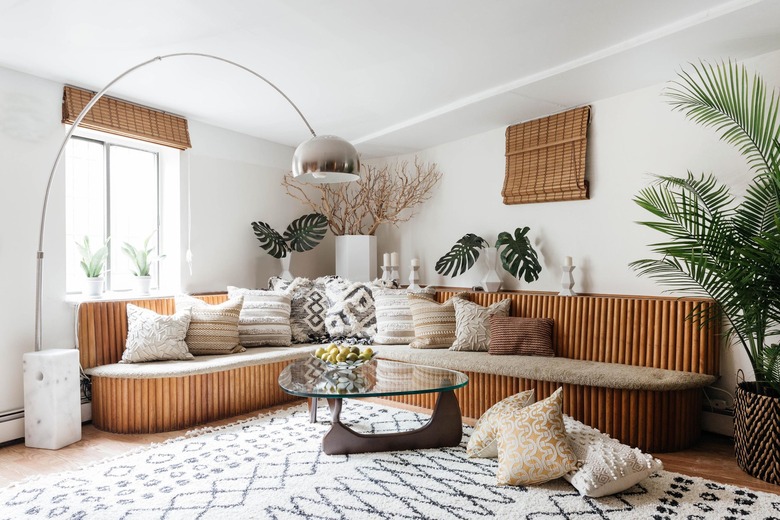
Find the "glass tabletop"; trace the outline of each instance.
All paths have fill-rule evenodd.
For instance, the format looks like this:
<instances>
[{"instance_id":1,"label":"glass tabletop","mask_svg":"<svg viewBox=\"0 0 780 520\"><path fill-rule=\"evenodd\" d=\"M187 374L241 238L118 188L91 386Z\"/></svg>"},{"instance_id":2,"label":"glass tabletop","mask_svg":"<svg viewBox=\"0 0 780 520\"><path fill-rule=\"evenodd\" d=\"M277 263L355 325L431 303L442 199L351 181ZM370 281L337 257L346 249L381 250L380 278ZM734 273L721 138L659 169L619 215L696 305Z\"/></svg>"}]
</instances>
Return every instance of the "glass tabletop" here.
<instances>
[{"instance_id":1,"label":"glass tabletop","mask_svg":"<svg viewBox=\"0 0 780 520\"><path fill-rule=\"evenodd\" d=\"M314 357L309 357L294 362L284 368L278 378L279 385L286 392L297 396L315 398L372 397L426 393L452 390L465 386L468 382L468 375L457 371L434 367L376 359L353 369L339 369Z\"/></svg>"}]
</instances>

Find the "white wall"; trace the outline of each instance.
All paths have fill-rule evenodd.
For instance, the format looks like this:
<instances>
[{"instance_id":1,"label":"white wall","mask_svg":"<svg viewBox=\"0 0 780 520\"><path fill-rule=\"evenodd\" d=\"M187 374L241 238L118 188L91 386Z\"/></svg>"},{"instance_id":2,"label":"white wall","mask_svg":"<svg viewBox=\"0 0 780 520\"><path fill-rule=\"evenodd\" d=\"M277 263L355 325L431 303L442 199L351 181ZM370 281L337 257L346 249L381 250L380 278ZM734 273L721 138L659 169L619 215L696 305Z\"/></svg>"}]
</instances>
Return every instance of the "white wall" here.
<instances>
[{"instance_id":1,"label":"white wall","mask_svg":"<svg viewBox=\"0 0 780 520\"><path fill-rule=\"evenodd\" d=\"M713 172L740 194L751 177L743 158L730 145L720 142L713 130L699 127L679 113L672 112L661 94L664 85L658 85L619 96L594 102L589 137L587 177L590 181L591 200L503 206L501 194L505 165L504 127L423 151L418 156L425 161L437 162L444 176L432 199L422 207L418 216L398 228L384 227L378 232L380 253L396 249L401 255L401 278L408 279L410 258L420 257L422 284L468 287L478 284L485 271L481 263L460 277L444 278L435 273L434 264L464 234L472 232L493 243L500 231L513 231L516 227L531 226L531 239L540 255L543 269L539 280L531 285L521 282L504 273L504 286L508 289L559 291L563 256L570 255L574 260L575 291L591 293L662 295L663 288L647 278L640 278L627 266L631 261L652 256L647 245L662 237L635 223L650 216L631 199L651 181L651 173L684 176L689 169L695 173ZM740 347L724 349L721 387L733 392L737 367L752 375L747 359ZM780 85L780 53L774 53L746 63L751 69L761 73L769 85Z\"/></svg>"}]
</instances>

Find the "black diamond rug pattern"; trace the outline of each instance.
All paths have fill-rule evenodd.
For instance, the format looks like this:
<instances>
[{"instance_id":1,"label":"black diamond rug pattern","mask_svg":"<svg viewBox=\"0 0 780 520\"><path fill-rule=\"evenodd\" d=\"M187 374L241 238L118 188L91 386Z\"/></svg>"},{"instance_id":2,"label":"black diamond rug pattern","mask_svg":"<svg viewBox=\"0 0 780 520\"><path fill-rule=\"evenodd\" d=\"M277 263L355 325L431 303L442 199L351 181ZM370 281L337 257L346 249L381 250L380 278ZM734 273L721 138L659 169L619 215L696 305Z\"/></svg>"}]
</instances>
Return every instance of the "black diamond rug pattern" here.
<instances>
[{"instance_id":1,"label":"black diamond rug pattern","mask_svg":"<svg viewBox=\"0 0 780 520\"><path fill-rule=\"evenodd\" d=\"M34 478L0 490L0 519L50 518L69 519L323 519L353 520L380 519L469 519L480 518L523 519L767 519L780 518L780 496L748 490L663 471L618 495L597 499L583 497L562 478L541 486L507 487L495 485L496 459L469 459L464 453L471 427L464 427L464 437L460 447L354 455L323 455L320 444L328 423L310 423L305 405L298 405L222 427L207 428L75 471ZM424 415L352 399L346 402L341 417L356 429L369 432L408 430L418 427L429 419Z\"/></svg>"}]
</instances>

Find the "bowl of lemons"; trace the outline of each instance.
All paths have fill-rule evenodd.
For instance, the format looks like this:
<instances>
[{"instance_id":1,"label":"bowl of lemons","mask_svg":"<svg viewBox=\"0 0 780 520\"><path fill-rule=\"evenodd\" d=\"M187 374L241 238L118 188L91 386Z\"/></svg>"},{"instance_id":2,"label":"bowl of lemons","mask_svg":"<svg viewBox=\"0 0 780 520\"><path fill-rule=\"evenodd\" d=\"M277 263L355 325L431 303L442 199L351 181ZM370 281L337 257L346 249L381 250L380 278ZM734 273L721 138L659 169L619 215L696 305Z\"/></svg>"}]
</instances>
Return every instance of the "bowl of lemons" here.
<instances>
[{"instance_id":1,"label":"bowl of lemons","mask_svg":"<svg viewBox=\"0 0 780 520\"><path fill-rule=\"evenodd\" d=\"M363 349L357 346L339 345L332 343L331 345L319 347L312 355L316 358L335 368L344 369L356 368L370 361L376 354L370 346Z\"/></svg>"}]
</instances>

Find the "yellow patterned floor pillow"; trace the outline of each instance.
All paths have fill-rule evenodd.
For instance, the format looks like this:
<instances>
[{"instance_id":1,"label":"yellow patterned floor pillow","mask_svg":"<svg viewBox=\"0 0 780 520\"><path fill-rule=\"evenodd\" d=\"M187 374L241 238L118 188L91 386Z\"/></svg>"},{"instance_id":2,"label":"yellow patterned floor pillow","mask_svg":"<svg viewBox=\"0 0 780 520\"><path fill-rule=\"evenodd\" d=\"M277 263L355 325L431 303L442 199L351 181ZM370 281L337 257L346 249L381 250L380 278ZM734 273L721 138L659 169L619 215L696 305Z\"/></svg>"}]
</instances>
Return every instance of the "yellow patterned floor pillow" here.
<instances>
[{"instance_id":1,"label":"yellow patterned floor pillow","mask_svg":"<svg viewBox=\"0 0 780 520\"><path fill-rule=\"evenodd\" d=\"M567 439L562 412L562 387L548 398L527 407L508 406L497 412L497 437L498 459L497 484L502 485L524 485L539 484L561 477L576 467L577 459Z\"/></svg>"},{"instance_id":2,"label":"yellow patterned floor pillow","mask_svg":"<svg viewBox=\"0 0 780 520\"><path fill-rule=\"evenodd\" d=\"M515 394L500 401L489 408L478 420L467 444L467 455L471 457L494 458L498 456L496 436L498 412L510 406L516 409L525 407L534 403L534 389Z\"/></svg>"}]
</instances>

